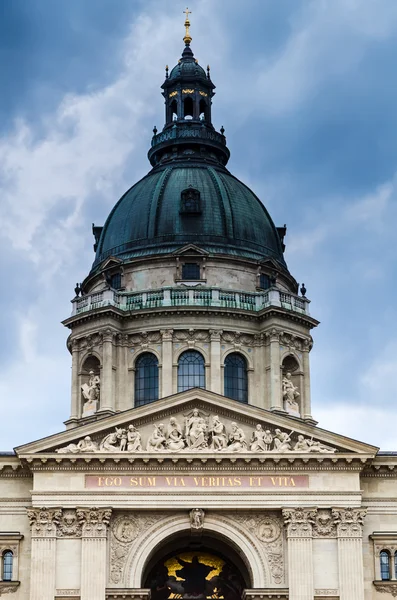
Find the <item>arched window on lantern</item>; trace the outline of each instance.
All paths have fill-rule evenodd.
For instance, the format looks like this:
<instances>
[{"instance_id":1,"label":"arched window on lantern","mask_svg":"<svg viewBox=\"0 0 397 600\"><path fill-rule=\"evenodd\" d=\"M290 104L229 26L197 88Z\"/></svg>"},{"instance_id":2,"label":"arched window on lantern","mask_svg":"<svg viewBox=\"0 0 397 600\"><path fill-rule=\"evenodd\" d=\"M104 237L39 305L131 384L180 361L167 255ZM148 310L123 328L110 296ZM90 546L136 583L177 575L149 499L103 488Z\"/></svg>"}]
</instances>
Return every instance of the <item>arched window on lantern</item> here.
<instances>
[{"instance_id":1,"label":"arched window on lantern","mask_svg":"<svg viewBox=\"0 0 397 600\"><path fill-rule=\"evenodd\" d=\"M3 552L2 559L2 581L12 581L13 569L13 553L11 550L7 550Z\"/></svg>"},{"instance_id":2,"label":"arched window on lantern","mask_svg":"<svg viewBox=\"0 0 397 600\"><path fill-rule=\"evenodd\" d=\"M204 357L198 351L192 350L188 350L181 354L178 361L178 393L195 387L201 388L205 389L205 366Z\"/></svg>"},{"instance_id":3,"label":"arched window on lantern","mask_svg":"<svg viewBox=\"0 0 397 600\"><path fill-rule=\"evenodd\" d=\"M137 407L158 400L159 396L159 386L158 359L154 354L147 352L138 357L135 364L135 391L134 406Z\"/></svg>"},{"instance_id":4,"label":"arched window on lantern","mask_svg":"<svg viewBox=\"0 0 397 600\"><path fill-rule=\"evenodd\" d=\"M390 580L390 553L386 550L384 550L380 552L380 568L381 580Z\"/></svg>"},{"instance_id":5,"label":"arched window on lantern","mask_svg":"<svg viewBox=\"0 0 397 600\"><path fill-rule=\"evenodd\" d=\"M248 383L247 362L244 356L238 353L231 353L226 357L224 367L224 395L240 402L248 403Z\"/></svg>"},{"instance_id":6,"label":"arched window on lantern","mask_svg":"<svg viewBox=\"0 0 397 600\"><path fill-rule=\"evenodd\" d=\"M193 109L194 111L193 99L190 97L186 97L183 102L184 114L184 118L185 120L189 120L193 119Z\"/></svg>"}]
</instances>

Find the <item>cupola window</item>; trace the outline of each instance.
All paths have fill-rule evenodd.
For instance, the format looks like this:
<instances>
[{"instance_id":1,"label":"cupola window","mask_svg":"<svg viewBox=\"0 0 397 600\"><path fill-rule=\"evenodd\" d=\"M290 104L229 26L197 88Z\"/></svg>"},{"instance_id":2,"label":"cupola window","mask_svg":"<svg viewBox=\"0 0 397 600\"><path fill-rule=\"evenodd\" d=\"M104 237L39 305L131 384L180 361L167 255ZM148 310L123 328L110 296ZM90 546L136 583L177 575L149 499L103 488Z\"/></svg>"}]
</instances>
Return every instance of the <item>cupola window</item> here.
<instances>
[{"instance_id":1,"label":"cupola window","mask_svg":"<svg viewBox=\"0 0 397 600\"><path fill-rule=\"evenodd\" d=\"M201 213L201 203L200 194L199 190L189 187L181 192L181 214L197 214Z\"/></svg>"},{"instance_id":2,"label":"cupola window","mask_svg":"<svg viewBox=\"0 0 397 600\"><path fill-rule=\"evenodd\" d=\"M158 399L159 397L159 386L158 363L157 357L153 354L148 352L140 355L136 361L135 368L135 398L134 403L135 407L147 404Z\"/></svg>"},{"instance_id":3,"label":"cupola window","mask_svg":"<svg viewBox=\"0 0 397 600\"><path fill-rule=\"evenodd\" d=\"M120 272L112 275L110 279L110 284L113 289L117 290L121 289L122 285L121 284L121 274Z\"/></svg>"},{"instance_id":4,"label":"cupola window","mask_svg":"<svg viewBox=\"0 0 397 600\"><path fill-rule=\"evenodd\" d=\"M261 273L260 276L260 281L259 286L261 289L265 289L265 290L271 287L271 282L270 278L267 274L263 273Z\"/></svg>"},{"instance_id":5,"label":"cupola window","mask_svg":"<svg viewBox=\"0 0 397 600\"><path fill-rule=\"evenodd\" d=\"M247 365L246 360L240 353L231 353L225 358L224 379L224 392L225 396L244 403L248 403L248 388Z\"/></svg>"},{"instance_id":6,"label":"cupola window","mask_svg":"<svg viewBox=\"0 0 397 600\"><path fill-rule=\"evenodd\" d=\"M182 279L185 280L199 280L200 278L200 265L196 263L186 263L182 265Z\"/></svg>"},{"instance_id":7,"label":"cupola window","mask_svg":"<svg viewBox=\"0 0 397 600\"><path fill-rule=\"evenodd\" d=\"M192 350L181 353L178 363L178 392L180 392L196 387L205 389L205 365L203 356L199 352Z\"/></svg>"},{"instance_id":8,"label":"cupola window","mask_svg":"<svg viewBox=\"0 0 397 600\"><path fill-rule=\"evenodd\" d=\"M184 99L183 107L184 105L184 118L190 120L193 118L193 100L190 96Z\"/></svg>"}]
</instances>

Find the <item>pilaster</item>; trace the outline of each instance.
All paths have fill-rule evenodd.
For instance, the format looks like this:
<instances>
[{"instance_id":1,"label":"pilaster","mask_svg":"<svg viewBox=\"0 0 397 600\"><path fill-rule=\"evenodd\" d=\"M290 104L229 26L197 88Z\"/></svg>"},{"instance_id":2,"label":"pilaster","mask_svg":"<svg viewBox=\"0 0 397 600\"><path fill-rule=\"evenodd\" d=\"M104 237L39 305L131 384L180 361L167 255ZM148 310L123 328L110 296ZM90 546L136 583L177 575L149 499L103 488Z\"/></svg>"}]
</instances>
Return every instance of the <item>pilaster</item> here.
<instances>
[{"instance_id":1,"label":"pilaster","mask_svg":"<svg viewBox=\"0 0 397 600\"><path fill-rule=\"evenodd\" d=\"M61 517L61 509L57 508L48 509L44 508L32 508L27 511L28 517L30 521L32 533L31 548L31 569L30 600L54 600L56 580L56 527Z\"/></svg>"},{"instance_id":2,"label":"pilaster","mask_svg":"<svg viewBox=\"0 0 397 600\"><path fill-rule=\"evenodd\" d=\"M312 420L311 409L311 399L310 376L310 364L309 357L310 345L308 340L305 340L306 343L303 344L302 352L303 374L303 396L302 417L307 420Z\"/></svg>"},{"instance_id":3,"label":"pilaster","mask_svg":"<svg viewBox=\"0 0 397 600\"><path fill-rule=\"evenodd\" d=\"M362 547L362 537L363 523L366 513L366 509L344 508L333 508L332 513L337 525L338 549L339 583L340 600L364 600L363 548Z\"/></svg>"},{"instance_id":4,"label":"pilaster","mask_svg":"<svg viewBox=\"0 0 397 600\"><path fill-rule=\"evenodd\" d=\"M269 334L270 350L270 402L271 410L285 413L282 402L281 387L281 377L280 354L280 334L278 330L272 329Z\"/></svg>"},{"instance_id":5,"label":"pilaster","mask_svg":"<svg viewBox=\"0 0 397 600\"><path fill-rule=\"evenodd\" d=\"M221 395L222 391L221 384L222 386L221 377L221 345L220 343L222 331L220 330L210 330L210 359L211 363L210 372L210 390Z\"/></svg>"},{"instance_id":6,"label":"pilaster","mask_svg":"<svg viewBox=\"0 0 397 600\"><path fill-rule=\"evenodd\" d=\"M115 334L111 329L106 329L103 333L102 370L100 404L100 412L108 411L115 412L114 395L113 372L113 345Z\"/></svg>"},{"instance_id":7,"label":"pilaster","mask_svg":"<svg viewBox=\"0 0 397 600\"><path fill-rule=\"evenodd\" d=\"M111 516L112 508L97 509L99 508L78 508L76 512L82 527L81 583L81 600L105 600L107 572L107 529Z\"/></svg>"},{"instance_id":8,"label":"pilaster","mask_svg":"<svg viewBox=\"0 0 397 600\"><path fill-rule=\"evenodd\" d=\"M289 591L289 600L313 600L314 592L313 563L313 551L312 547L313 529L313 524L317 511L313 508L292 508L282 510L285 523L287 527L288 555Z\"/></svg>"},{"instance_id":9,"label":"pilaster","mask_svg":"<svg viewBox=\"0 0 397 600\"><path fill-rule=\"evenodd\" d=\"M72 347L72 362L71 385L71 419L80 418L81 414L81 405L79 383L78 379L79 363L79 355L80 353L78 340L73 340L71 345Z\"/></svg>"},{"instance_id":10,"label":"pilaster","mask_svg":"<svg viewBox=\"0 0 397 600\"><path fill-rule=\"evenodd\" d=\"M173 391L172 385L173 379L173 375L172 371L173 367L173 330L161 330L162 340L162 387L161 396L166 397L172 395Z\"/></svg>"}]
</instances>

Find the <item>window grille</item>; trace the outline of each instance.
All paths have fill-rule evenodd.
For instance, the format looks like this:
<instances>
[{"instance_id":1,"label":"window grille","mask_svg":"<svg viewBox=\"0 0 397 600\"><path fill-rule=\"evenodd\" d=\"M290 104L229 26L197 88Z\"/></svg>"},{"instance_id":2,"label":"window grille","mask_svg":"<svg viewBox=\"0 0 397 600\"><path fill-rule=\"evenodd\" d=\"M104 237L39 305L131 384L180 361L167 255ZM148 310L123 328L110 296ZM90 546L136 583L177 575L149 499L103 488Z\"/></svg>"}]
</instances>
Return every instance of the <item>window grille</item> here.
<instances>
[{"instance_id":1,"label":"window grille","mask_svg":"<svg viewBox=\"0 0 397 600\"><path fill-rule=\"evenodd\" d=\"M248 387L247 364L245 358L241 355L237 353L232 353L227 356L225 360L224 377L224 392L225 396L244 403L248 403Z\"/></svg>"},{"instance_id":2,"label":"window grille","mask_svg":"<svg viewBox=\"0 0 397 600\"><path fill-rule=\"evenodd\" d=\"M151 353L145 353L138 357L135 366L135 407L147 404L158 399L159 395L159 386L158 363L157 357Z\"/></svg>"},{"instance_id":3,"label":"window grille","mask_svg":"<svg viewBox=\"0 0 397 600\"><path fill-rule=\"evenodd\" d=\"M199 352L191 350L185 352L180 355L178 363L178 392L184 391L196 387L205 389L205 365L203 356Z\"/></svg>"}]
</instances>

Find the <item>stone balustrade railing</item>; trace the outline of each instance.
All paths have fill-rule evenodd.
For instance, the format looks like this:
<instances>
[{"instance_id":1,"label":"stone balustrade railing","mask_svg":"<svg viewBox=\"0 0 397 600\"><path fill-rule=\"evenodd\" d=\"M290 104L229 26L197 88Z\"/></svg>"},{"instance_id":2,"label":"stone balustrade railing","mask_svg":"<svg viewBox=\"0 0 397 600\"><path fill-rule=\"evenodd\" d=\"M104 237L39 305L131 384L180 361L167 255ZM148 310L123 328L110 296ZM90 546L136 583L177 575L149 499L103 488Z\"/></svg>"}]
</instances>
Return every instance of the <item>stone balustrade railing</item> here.
<instances>
[{"instance_id":1,"label":"stone balustrade railing","mask_svg":"<svg viewBox=\"0 0 397 600\"><path fill-rule=\"evenodd\" d=\"M203 306L236 309L253 312L258 312L270 306L279 307L309 316L309 301L305 298L273 288L265 291L251 292L224 290L215 287L209 288L186 287L180 288L165 287L154 291L150 290L138 292L121 292L110 289L76 298L72 301L73 307L72 316L107 306L113 306L123 311L134 311L155 308L161 308L181 306Z\"/></svg>"}]
</instances>

